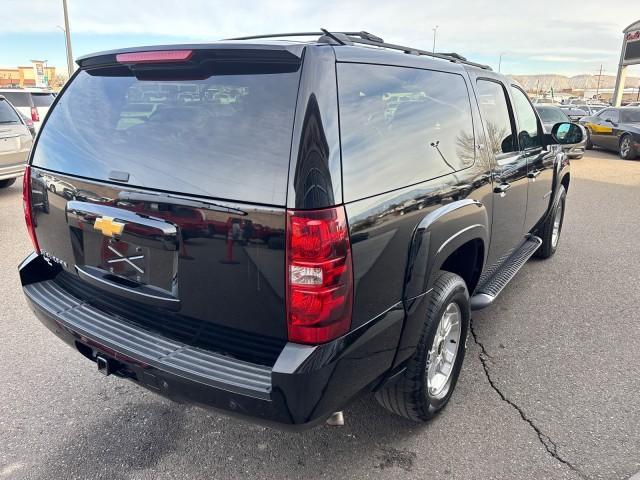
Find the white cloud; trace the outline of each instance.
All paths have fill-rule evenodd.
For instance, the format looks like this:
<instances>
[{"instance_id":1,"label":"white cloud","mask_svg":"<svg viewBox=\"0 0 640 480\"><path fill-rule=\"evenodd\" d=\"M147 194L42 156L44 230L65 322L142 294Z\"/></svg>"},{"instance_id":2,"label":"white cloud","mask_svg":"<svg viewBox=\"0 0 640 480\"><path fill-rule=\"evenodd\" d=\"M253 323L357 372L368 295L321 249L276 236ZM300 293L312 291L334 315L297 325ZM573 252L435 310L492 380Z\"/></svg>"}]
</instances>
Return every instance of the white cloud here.
<instances>
[{"instance_id":1,"label":"white cloud","mask_svg":"<svg viewBox=\"0 0 640 480\"><path fill-rule=\"evenodd\" d=\"M396 43L404 43L428 49L432 46L432 26L439 25L436 48L442 51L456 51L465 55L498 56L500 52L509 51L503 61L508 65L531 60L558 63L607 63L610 70L615 68L622 39L621 30L629 24L629 0L610 0L604 9L601 2L578 0L523 2L519 0L465 0L442 2L419 0L399 0L391 2L356 0L295 1L291 0L233 2L217 0L139 0L135 1L113 0L105 2L78 0L68 0L72 33L107 34L171 35L196 39L214 40L231 36L270 32L317 30L321 26L338 31L365 29ZM54 31L57 25L62 23L61 1L57 0L4 0L0 26L1 33Z\"/></svg>"}]
</instances>

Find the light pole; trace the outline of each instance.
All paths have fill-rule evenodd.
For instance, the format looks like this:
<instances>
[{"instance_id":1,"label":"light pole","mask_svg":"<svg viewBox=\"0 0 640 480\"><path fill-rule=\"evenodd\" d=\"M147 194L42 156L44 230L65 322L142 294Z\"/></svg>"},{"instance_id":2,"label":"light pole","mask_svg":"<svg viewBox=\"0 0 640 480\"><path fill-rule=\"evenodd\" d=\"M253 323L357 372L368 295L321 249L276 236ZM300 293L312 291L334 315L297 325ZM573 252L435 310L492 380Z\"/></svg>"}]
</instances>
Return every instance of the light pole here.
<instances>
[{"instance_id":1,"label":"light pole","mask_svg":"<svg viewBox=\"0 0 640 480\"><path fill-rule=\"evenodd\" d=\"M57 28L63 33L65 41L65 50L67 53L67 42L66 31L62 26L58 25L56 25L56 29ZM68 77L70 77L72 72L70 71L69 70L69 63L67 58L67 63Z\"/></svg>"},{"instance_id":2,"label":"light pole","mask_svg":"<svg viewBox=\"0 0 640 480\"><path fill-rule=\"evenodd\" d=\"M435 53L436 37L437 31L439 27L437 24L433 29L432 27L433 33L433 42L432 53Z\"/></svg>"},{"instance_id":3,"label":"light pole","mask_svg":"<svg viewBox=\"0 0 640 480\"><path fill-rule=\"evenodd\" d=\"M498 72L500 73L501 71L501 67L502 57L508 53L509 52L501 52L499 55L499 59Z\"/></svg>"},{"instance_id":4,"label":"light pole","mask_svg":"<svg viewBox=\"0 0 640 480\"><path fill-rule=\"evenodd\" d=\"M599 92L600 84L602 73L602 65L600 65L600 69L599 70L597 86L596 91L596 99L600 98L599 97Z\"/></svg>"},{"instance_id":5,"label":"light pole","mask_svg":"<svg viewBox=\"0 0 640 480\"><path fill-rule=\"evenodd\" d=\"M71 44L68 16L67 2L66 0L62 0L63 5L64 17L64 26L63 30L65 35L65 40L67 60L67 67L68 73L69 79L74 71L73 64L73 58Z\"/></svg>"}]
</instances>

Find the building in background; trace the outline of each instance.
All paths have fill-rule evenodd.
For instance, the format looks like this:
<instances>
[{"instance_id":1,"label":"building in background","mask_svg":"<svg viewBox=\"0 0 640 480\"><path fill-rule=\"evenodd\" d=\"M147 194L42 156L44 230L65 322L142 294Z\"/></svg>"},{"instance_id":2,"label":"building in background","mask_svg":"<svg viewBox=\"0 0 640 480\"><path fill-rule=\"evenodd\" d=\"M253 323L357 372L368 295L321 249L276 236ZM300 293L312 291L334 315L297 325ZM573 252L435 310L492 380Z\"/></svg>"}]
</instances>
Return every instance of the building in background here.
<instances>
[{"instance_id":1,"label":"building in background","mask_svg":"<svg viewBox=\"0 0 640 480\"><path fill-rule=\"evenodd\" d=\"M36 70L32 64L28 66L21 66L9 68L4 68L0 67L0 88L14 87L18 88L31 87L37 87ZM41 70L41 80L45 85L55 90L59 90L66 80L66 75L63 76L56 73L56 68L51 66L42 65ZM39 62L42 64L45 62Z\"/></svg>"}]
</instances>

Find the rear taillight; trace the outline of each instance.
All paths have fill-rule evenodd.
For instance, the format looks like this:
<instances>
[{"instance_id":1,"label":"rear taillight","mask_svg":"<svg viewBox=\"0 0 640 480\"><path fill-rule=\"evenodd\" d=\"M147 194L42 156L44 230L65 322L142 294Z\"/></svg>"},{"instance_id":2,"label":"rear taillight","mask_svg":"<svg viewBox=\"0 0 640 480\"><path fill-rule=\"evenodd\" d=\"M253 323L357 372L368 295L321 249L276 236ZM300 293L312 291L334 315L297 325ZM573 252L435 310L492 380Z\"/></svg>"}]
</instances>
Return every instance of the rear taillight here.
<instances>
[{"instance_id":1,"label":"rear taillight","mask_svg":"<svg viewBox=\"0 0 640 480\"><path fill-rule=\"evenodd\" d=\"M187 62L193 55L193 50L168 50L166 51L157 51L137 52L117 54L116 57L116 61L123 64L164 63Z\"/></svg>"},{"instance_id":2,"label":"rear taillight","mask_svg":"<svg viewBox=\"0 0 640 480\"><path fill-rule=\"evenodd\" d=\"M31 118L33 122L38 122L39 120L39 114L37 108L38 107L32 106L31 109Z\"/></svg>"},{"instance_id":3,"label":"rear taillight","mask_svg":"<svg viewBox=\"0 0 640 480\"><path fill-rule=\"evenodd\" d=\"M34 248L37 253L40 253L39 245L37 240L33 215L31 185L31 176L30 167L27 166L24 173L23 180L23 205L24 215L28 233L31 239Z\"/></svg>"},{"instance_id":4,"label":"rear taillight","mask_svg":"<svg viewBox=\"0 0 640 480\"><path fill-rule=\"evenodd\" d=\"M348 332L351 323L353 296L353 274L349 235L344 207L307 211L290 209L287 213L287 319L289 340L296 343L313 344L326 343Z\"/></svg>"}]
</instances>

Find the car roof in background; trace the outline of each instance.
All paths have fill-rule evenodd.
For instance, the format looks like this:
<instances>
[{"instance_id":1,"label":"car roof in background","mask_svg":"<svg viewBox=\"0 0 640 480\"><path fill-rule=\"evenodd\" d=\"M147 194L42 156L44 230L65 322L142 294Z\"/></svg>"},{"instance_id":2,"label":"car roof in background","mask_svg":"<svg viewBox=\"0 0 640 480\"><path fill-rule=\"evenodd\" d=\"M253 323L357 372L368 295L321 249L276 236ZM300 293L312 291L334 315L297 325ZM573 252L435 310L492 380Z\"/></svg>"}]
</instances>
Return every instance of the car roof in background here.
<instances>
[{"instance_id":1,"label":"car roof in background","mask_svg":"<svg viewBox=\"0 0 640 480\"><path fill-rule=\"evenodd\" d=\"M54 93L51 89L46 88L32 87L27 87L23 88L0 88L0 92L23 93Z\"/></svg>"}]
</instances>

